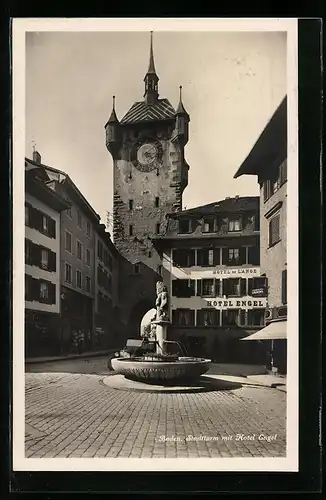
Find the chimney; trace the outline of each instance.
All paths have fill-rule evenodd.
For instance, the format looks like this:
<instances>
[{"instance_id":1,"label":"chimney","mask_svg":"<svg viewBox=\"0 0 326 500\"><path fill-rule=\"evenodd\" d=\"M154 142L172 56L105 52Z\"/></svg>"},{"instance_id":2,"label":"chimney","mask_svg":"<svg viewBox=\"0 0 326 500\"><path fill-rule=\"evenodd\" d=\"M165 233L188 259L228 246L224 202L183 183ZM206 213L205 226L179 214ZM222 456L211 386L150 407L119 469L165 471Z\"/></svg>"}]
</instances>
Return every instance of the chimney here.
<instances>
[{"instance_id":1,"label":"chimney","mask_svg":"<svg viewBox=\"0 0 326 500\"><path fill-rule=\"evenodd\" d=\"M36 150L34 150L33 153L33 161L38 164L41 164L41 157L40 153Z\"/></svg>"}]
</instances>

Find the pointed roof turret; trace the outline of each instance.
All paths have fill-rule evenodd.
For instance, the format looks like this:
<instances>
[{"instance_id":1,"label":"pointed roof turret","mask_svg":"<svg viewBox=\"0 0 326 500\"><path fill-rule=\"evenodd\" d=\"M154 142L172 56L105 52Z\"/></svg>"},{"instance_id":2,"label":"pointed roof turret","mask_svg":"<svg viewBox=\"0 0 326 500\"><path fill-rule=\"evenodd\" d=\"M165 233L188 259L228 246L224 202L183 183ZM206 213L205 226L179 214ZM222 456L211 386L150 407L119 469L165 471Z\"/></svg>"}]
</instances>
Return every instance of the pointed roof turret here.
<instances>
[{"instance_id":1,"label":"pointed roof turret","mask_svg":"<svg viewBox=\"0 0 326 500\"><path fill-rule=\"evenodd\" d=\"M190 117L189 116L183 105L182 98L182 86L180 86L179 89L179 103L176 112L177 115L184 115L188 117Z\"/></svg>"},{"instance_id":2,"label":"pointed roof turret","mask_svg":"<svg viewBox=\"0 0 326 500\"><path fill-rule=\"evenodd\" d=\"M153 47L153 33L151 30L150 35L151 35L150 40L150 50L149 65L147 74L156 74L155 66L154 62Z\"/></svg>"},{"instance_id":3,"label":"pointed roof turret","mask_svg":"<svg viewBox=\"0 0 326 500\"><path fill-rule=\"evenodd\" d=\"M109 117L108 123L112 123L119 122L119 121L116 114L115 107L115 96L113 96L113 106L110 118Z\"/></svg>"},{"instance_id":4,"label":"pointed roof turret","mask_svg":"<svg viewBox=\"0 0 326 500\"><path fill-rule=\"evenodd\" d=\"M153 32L151 32L150 44L150 48L149 67L144 79L145 85L145 91L144 96L146 104L151 105L156 104L158 97L158 83L159 79L156 73L154 61L153 48Z\"/></svg>"}]
</instances>

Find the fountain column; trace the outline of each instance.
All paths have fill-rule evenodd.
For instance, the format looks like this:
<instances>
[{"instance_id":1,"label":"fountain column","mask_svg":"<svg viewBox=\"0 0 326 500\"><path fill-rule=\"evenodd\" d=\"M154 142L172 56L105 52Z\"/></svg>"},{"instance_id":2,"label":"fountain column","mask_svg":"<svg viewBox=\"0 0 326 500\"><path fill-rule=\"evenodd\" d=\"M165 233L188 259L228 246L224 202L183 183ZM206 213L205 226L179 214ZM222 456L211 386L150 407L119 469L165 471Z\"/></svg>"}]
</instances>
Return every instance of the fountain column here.
<instances>
[{"instance_id":1,"label":"fountain column","mask_svg":"<svg viewBox=\"0 0 326 500\"><path fill-rule=\"evenodd\" d=\"M168 326L170 323L170 321L165 319L158 319L160 320L155 320L151 322L156 325L155 326L155 335L157 344L156 347L156 353L159 354L166 354L166 348L167 344L164 342L167 340L167 336Z\"/></svg>"}]
</instances>

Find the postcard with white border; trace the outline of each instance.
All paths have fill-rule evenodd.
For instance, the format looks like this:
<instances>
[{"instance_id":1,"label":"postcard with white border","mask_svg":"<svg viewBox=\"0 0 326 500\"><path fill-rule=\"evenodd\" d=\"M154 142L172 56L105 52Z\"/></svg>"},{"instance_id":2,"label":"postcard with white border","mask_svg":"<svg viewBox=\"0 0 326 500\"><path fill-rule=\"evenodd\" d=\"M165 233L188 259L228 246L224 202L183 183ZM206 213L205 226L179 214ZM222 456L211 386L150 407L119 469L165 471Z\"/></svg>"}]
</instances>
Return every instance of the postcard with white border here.
<instances>
[{"instance_id":1,"label":"postcard with white border","mask_svg":"<svg viewBox=\"0 0 326 500\"><path fill-rule=\"evenodd\" d=\"M13 470L23 471L298 471L298 198L297 19L194 19L190 18L150 19L14 18L12 30L13 125Z\"/></svg>"}]
</instances>

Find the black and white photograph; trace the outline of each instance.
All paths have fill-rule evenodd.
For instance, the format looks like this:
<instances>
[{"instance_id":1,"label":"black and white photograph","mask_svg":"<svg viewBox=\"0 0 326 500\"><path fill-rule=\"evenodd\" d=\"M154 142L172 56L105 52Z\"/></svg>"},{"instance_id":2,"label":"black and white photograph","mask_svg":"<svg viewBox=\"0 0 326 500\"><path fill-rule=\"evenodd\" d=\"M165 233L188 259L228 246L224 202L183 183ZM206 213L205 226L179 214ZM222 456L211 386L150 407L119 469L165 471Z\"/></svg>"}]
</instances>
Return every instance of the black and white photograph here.
<instances>
[{"instance_id":1,"label":"black and white photograph","mask_svg":"<svg viewBox=\"0 0 326 500\"><path fill-rule=\"evenodd\" d=\"M298 228L297 19L22 19L13 20L13 222L13 291L13 470L53 471L58 470L117 470L298 471Z\"/></svg>"}]
</instances>

